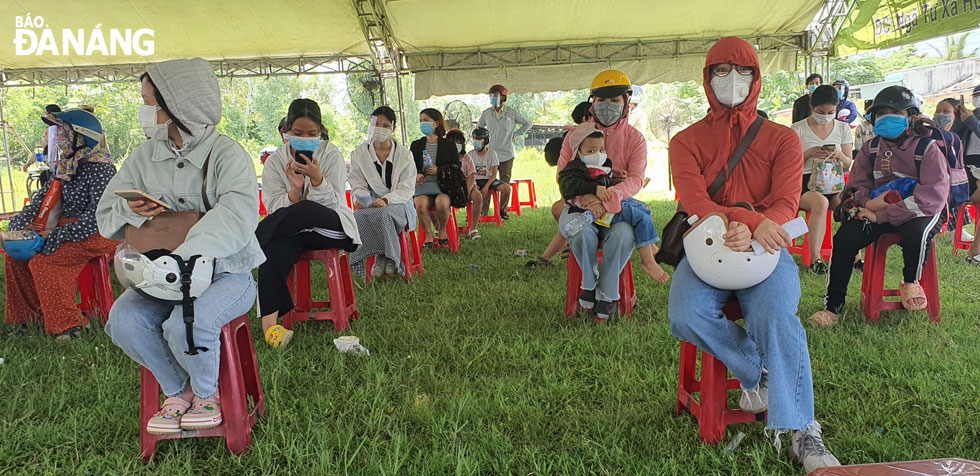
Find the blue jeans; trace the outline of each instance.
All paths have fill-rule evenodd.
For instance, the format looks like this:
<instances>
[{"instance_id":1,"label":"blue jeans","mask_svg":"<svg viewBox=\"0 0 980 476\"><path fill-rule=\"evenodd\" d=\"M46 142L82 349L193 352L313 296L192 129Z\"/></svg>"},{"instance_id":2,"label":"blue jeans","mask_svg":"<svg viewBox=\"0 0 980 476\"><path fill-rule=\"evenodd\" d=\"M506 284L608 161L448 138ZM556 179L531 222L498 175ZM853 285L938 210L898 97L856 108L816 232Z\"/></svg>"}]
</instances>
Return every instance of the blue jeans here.
<instances>
[{"instance_id":1,"label":"blue jeans","mask_svg":"<svg viewBox=\"0 0 980 476\"><path fill-rule=\"evenodd\" d=\"M720 359L739 380L743 389L756 389L764 367L768 373L768 428L776 430L804 430L814 419L814 403L810 362L805 331L796 315L801 291L797 267L790 254L784 249L775 270L766 280L751 288L735 291L720 290L701 281L694 272L686 258L681 260L673 275L668 304L671 334L678 338L691 343ZM720 310L733 297L741 304L745 322L744 328L726 319Z\"/></svg>"},{"instance_id":2,"label":"blue jeans","mask_svg":"<svg viewBox=\"0 0 980 476\"><path fill-rule=\"evenodd\" d=\"M582 271L582 279L581 290L596 290L597 300L614 301L620 299L619 276L633 252L634 237L633 230L628 222L618 222L607 228L591 224L578 233L568 238L569 246L579 264ZM579 215L578 213L569 213L569 208L565 207L559 219L559 227L563 229L568 221ZM597 258L599 240L603 241L603 261L600 269Z\"/></svg>"},{"instance_id":3,"label":"blue jeans","mask_svg":"<svg viewBox=\"0 0 980 476\"><path fill-rule=\"evenodd\" d=\"M659 241L659 237L653 223L650 209L647 204L633 198L629 198L621 202L621 212L616 215L610 223L613 224L620 222L626 222L633 228L635 247L640 248L652 245Z\"/></svg>"},{"instance_id":4,"label":"blue jeans","mask_svg":"<svg viewBox=\"0 0 980 476\"><path fill-rule=\"evenodd\" d=\"M189 380L194 394L200 398L210 398L217 390L220 355L220 332L224 325L249 311L256 300L256 285L250 273L218 275L214 281L195 302L194 337L195 345L210 349L195 355L187 355L187 341L181 306L168 304L142 297L131 289L125 291L111 308L105 330L116 345L135 361L151 371L168 397L176 396L183 392Z\"/></svg>"}]
</instances>

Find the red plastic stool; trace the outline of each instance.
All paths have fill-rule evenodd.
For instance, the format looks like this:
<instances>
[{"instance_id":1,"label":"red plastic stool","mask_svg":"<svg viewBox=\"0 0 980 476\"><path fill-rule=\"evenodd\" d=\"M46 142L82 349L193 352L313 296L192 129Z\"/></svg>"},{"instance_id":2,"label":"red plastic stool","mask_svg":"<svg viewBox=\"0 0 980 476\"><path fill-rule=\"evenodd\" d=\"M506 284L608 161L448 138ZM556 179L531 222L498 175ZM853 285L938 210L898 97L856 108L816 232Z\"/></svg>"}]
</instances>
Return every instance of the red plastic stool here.
<instances>
[{"instance_id":1,"label":"red plastic stool","mask_svg":"<svg viewBox=\"0 0 980 476\"><path fill-rule=\"evenodd\" d=\"M347 254L340 249L306 251L300 257L287 279L287 284L294 298L295 308L282 318L282 326L291 330L295 322L314 320L331 320L337 331L347 330L350 319L357 319L359 315L353 288L353 283ZM310 275L311 261L320 261L325 266L329 295L327 301L313 301Z\"/></svg>"},{"instance_id":2,"label":"red plastic stool","mask_svg":"<svg viewBox=\"0 0 980 476\"><path fill-rule=\"evenodd\" d=\"M468 234L473 227L474 219L478 216L478 223L495 223L498 227L502 227L502 219L500 214L499 199L499 192L491 189L490 194L492 201L493 211L493 215L489 216L485 216L479 215L479 211L473 211L473 201L468 203L466 208L467 214L467 226L458 229L460 234Z\"/></svg>"},{"instance_id":3,"label":"red plastic stool","mask_svg":"<svg viewBox=\"0 0 980 476\"><path fill-rule=\"evenodd\" d=\"M728 378L728 369L719 359L687 342L681 340L676 414L690 413L698 420L700 439L709 444L718 444L724 440L726 428L729 424L765 421L767 413L752 414L728 407L728 391L740 389L740 382L734 378ZM733 300L724 306L724 314L730 320L735 321L742 318L741 309L738 302ZM701 372L699 381L697 377L698 350L701 354L700 361ZM699 400L694 399L694 393L699 393Z\"/></svg>"},{"instance_id":4,"label":"red plastic stool","mask_svg":"<svg viewBox=\"0 0 980 476\"><path fill-rule=\"evenodd\" d=\"M347 189L345 194L346 196L346 200L348 208L352 210L356 210L356 202L353 201L352 196L352 191L349 189Z\"/></svg>"},{"instance_id":5,"label":"red plastic stool","mask_svg":"<svg viewBox=\"0 0 980 476\"><path fill-rule=\"evenodd\" d=\"M969 209L970 216L975 225L974 234L980 233L980 220L978 220L978 212L976 207L970 203L966 203L961 205L958 209L956 221L956 229L954 230L953 245L953 255L957 256L959 250L969 250L974 241L966 241L962 240L962 232L964 225L967 209Z\"/></svg>"},{"instance_id":6,"label":"red plastic stool","mask_svg":"<svg viewBox=\"0 0 980 476\"><path fill-rule=\"evenodd\" d=\"M457 224L457 219L455 213L455 208L451 208L451 215L447 223L446 228L447 235L451 252L455 254L459 252L460 246L459 230ZM417 227L419 236L420 244L425 242L427 230L421 225ZM435 207L430 207L429 212L435 212Z\"/></svg>"},{"instance_id":7,"label":"red plastic stool","mask_svg":"<svg viewBox=\"0 0 980 476\"><path fill-rule=\"evenodd\" d=\"M109 312L114 302L108 256L99 256L89 261L78 276L78 288L80 296L79 308L86 317L97 315L102 319L103 323L107 320Z\"/></svg>"},{"instance_id":8,"label":"red plastic stool","mask_svg":"<svg viewBox=\"0 0 980 476\"><path fill-rule=\"evenodd\" d=\"M866 262L863 273L861 296L861 308L870 322L878 322L881 311L900 310L904 309L900 301L885 301L884 297L900 296L899 289L884 289L884 281L886 266L887 249L891 246L899 244L901 240L900 234L885 234L866 249ZM922 277L919 282L925 292L928 303L927 309L930 316L930 321L937 324L941 322L940 311L940 298L935 243L930 245L930 251L923 267Z\"/></svg>"},{"instance_id":9,"label":"red plastic stool","mask_svg":"<svg viewBox=\"0 0 980 476\"><path fill-rule=\"evenodd\" d=\"M508 212L516 212L518 216L521 216L521 207L527 206L533 209L537 209L536 200L536 193L534 184L532 179L516 179L511 182L512 191L511 202L508 208ZM520 200L519 190L521 182L522 183L526 184L528 191L526 200Z\"/></svg>"},{"instance_id":10,"label":"red plastic stool","mask_svg":"<svg viewBox=\"0 0 980 476\"><path fill-rule=\"evenodd\" d=\"M825 234L820 251L820 256L823 261L827 262L831 259L833 242L832 223L832 215L829 211L827 214ZM802 245L794 244L787 249L792 254L802 255L802 267L809 267L812 261L812 257L809 246L809 233L803 234L803 241ZM801 210L808 221L810 211Z\"/></svg>"},{"instance_id":11,"label":"red plastic stool","mask_svg":"<svg viewBox=\"0 0 980 476\"><path fill-rule=\"evenodd\" d=\"M161 391L157 381L148 369L141 368L140 443L142 460L148 463L153 459L158 441L172 439L204 437L224 437L229 453L240 454L247 450L251 441L251 432L259 416L265 415L266 410L247 313L225 325L221 331L218 387L223 420L222 424L212 429L193 431L185 431L171 435L153 435L146 432L146 424L161 406ZM250 401L252 405L251 410L247 409Z\"/></svg>"},{"instance_id":12,"label":"red plastic stool","mask_svg":"<svg viewBox=\"0 0 980 476\"><path fill-rule=\"evenodd\" d=\"M566 290L565 313L566 317L574 316L579 309L578 298L582 281L582 271L573 253L567 260L567 271ZM618 313L625 318L631 316L633 310L639 302L636 296L631 262L628 260L620 275L619 280L620 298L618 302ZM602 252L600 248L597 253L598 264L602 262Z\"/></svg>"},{"instance_id":13,"label":"red plastic stool","mask_svg":"<svg viewBox=\"0 0 980 476\"><path fill-rule=\"evenodd\" d=\"M416 235L415 230L409 231L402 231L398 233L400 248L401 259L405 267L406 272L403 278L405 282L410 282L414 274L421 276L424 272L421 257L421 247ZM373 266L376 258L372 255L365 260L365 267L367 271L365 274L365 282L370 283L374 278L370 275L370 270Z\"/></svg>"}]
</instances>

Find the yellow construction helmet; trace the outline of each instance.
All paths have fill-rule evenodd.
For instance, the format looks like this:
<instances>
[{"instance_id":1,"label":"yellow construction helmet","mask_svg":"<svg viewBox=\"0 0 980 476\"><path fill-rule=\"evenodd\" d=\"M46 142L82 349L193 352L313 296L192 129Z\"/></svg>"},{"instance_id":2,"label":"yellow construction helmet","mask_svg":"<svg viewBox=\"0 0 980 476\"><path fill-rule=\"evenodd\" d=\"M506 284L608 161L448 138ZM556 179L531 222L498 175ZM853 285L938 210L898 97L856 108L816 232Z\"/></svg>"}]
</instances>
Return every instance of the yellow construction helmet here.
<instances>
[{"instance_id":1,"label":"yellow construction helmet","mask_svg":"<svg viewBox=\"0 0 980 476\"><path fill-rule=\"evenodd\" d=\"M596 75L592 81L590 89L592 95L604 98L608 98L630 94L632 93L630 80L624 72L617 70L605 70Z\"/></svg>"}]
</instances>

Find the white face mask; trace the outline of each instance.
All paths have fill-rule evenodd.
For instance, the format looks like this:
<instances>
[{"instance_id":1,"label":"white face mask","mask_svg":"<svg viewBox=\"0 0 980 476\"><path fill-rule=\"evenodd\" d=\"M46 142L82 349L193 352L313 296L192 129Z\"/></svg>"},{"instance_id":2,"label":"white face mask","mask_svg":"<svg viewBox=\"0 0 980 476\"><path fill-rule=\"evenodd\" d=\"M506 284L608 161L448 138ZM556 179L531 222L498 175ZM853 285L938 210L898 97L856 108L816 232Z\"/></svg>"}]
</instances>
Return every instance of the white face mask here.
<instances>
[{"instance_id":1,"label":"white face mask","mask_svg":"<svg viewBox=\"0 0 980 476\"><path fill-rule=\"evenodd\" d=\"M168 137L165 132L160 138L161 131L166 131L172 121L168 120L165 124L157 124L157 112L161 109L157 106L141 105L138 114L139 121L146 136L151 140L159 139Z\"/></svg>"},{"instance_id":2,"label":"white face mask","mask_svg":"<svg viewBox=\"0 0 980 476\"><path fill-rule=\"evenodd\" d=\"M972 103L976 108L980 108L980 96L978 96L972 98Z\"/></svg>"},{"instance_id":3,"label":"white face mask","mask_svg":"<svg viewBox=\"0 0 980 476\"><path fill-rule=\"evenodd\" d=\"M390 139L394 130L381 127L375 127L372 134L372 140L376 142L384 142Z\"/></svg>"},{"instance_id":4,"label":"white face mask","mask_svg":"<svg viewBox=\"0 0 980 476\"><path fill-rule=\"evenodd\" d=\"M811 115L817 123L825 125L830 123L834 120L835 116L834 114L819 114L815 113Z\"/></svg>"},{"instance_id":5,"label":"white face mask","mask_svg":"<svg viewBox=\"0 0 980 476\"><path fill-rule=\"evenodd\" d=\"M714 76L710 81L710 85L716 97L721 104L726 107L734 107L739 105L745 101L749 94L753 79L753 75L744 75L733 72L723 77Z\"/></svg>"},{"instance_id":6,"label":"white face mask","mask_svg":"<svg viewBox=\"0 0 980 476\"><path fill-rule=\"evenodd\" d=\"M596 154L586 155L581 156L582 161L588 166L595 167L599 167L603 166L607 159L607 156L605 152L597 152Z\"/></svg>"},{"instance_id":7,"label":"white face mask","mask_svg":"<svg viewBox=\"0 0 980 476\"><path fill-rule=\"evenodd\" d=\"M457 143L456 145L456 149L458 153L461 153L463 149L463 145Z\"/></svg>"}]
</instances>

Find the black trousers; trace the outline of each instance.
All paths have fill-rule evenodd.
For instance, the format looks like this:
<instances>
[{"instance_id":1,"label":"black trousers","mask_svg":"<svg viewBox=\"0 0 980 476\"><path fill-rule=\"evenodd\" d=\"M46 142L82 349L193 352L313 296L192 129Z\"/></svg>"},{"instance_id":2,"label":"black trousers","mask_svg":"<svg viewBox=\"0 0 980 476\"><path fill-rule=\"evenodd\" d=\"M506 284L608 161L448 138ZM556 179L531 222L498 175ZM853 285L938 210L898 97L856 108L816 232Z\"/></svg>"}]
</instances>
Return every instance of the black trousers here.
<instances>
[{"instance_id":1,"label":"black trousers","mask_svg":"<svg viewBox=\"0 0 980 476\"><path fill-rule=\"evenodd\" d=\"M844 304L848 285L853 269L853 263L859 251L873 243L883 234L900 233L904 259L903 275L904 283L916 283L921 276L922 267L927 256L934 237L940 230L943 221L940 216L915 218L898 226L890 224L865 224L863 220L853 219L844 223L834 236L832 257L828 274L828 287L825 301L827 310L839 315Z\"/></svg>"},{"instance_id":2,"label":"black trousers","mask_svg":"<svg viewBox=\"0 0 980 476\"><path fill-rule=\"evenodd\" d=\"M357 247L349 236L342 239L328 237L314 231L300 232L314 227L338 232L343 236L343 230L339 216L335 211L315 202L303 201L276 211L261 222L256 230L256 234L267 260L258 267L258 296L261 315L267 315L277 311L280 317L295 308L287 283L288 275L302 253L308 250L341 249L353 252Z\"/></svg>"}]
</instances>

